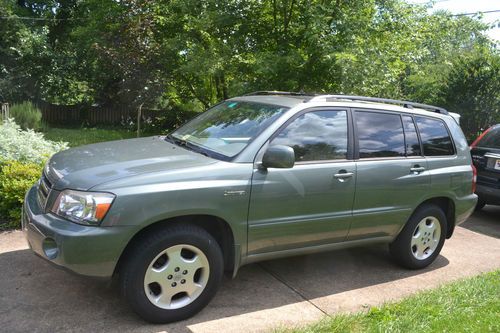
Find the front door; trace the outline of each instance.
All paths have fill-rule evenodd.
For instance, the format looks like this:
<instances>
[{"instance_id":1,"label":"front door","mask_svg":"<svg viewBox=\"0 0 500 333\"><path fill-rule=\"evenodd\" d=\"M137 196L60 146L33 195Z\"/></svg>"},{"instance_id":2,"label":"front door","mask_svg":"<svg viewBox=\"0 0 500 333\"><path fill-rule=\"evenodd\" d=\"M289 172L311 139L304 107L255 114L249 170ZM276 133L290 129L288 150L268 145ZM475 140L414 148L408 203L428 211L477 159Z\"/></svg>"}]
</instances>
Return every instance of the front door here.
<instances>
[{"instance_id":1,"label":"front door","mask_svg":"<svg viewBox=\"0 0 500 333\"><path fill-rule=\"evenodd\" d=\"M349 115L347 110L336 109L304 111L290 120L270 141L270 145L285 145L294 148L296 163L291 169L280 169L270 168L263 170L256 168L253 175L249 214L248 255L326 244L345 240L349 228L356 181L355 163L350 159L351 151L349 147Z\"/></svg>"}]
</instances>

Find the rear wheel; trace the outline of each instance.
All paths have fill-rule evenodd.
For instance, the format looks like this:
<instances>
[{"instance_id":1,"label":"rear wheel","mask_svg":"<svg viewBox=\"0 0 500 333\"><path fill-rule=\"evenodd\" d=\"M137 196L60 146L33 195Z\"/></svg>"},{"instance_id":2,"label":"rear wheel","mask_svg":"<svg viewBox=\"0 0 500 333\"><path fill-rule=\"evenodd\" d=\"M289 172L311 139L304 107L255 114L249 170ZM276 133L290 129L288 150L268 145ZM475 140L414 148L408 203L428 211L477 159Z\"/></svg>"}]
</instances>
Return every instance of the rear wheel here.
<instances>
[{"instance_id":1,"label":"rear wheel","mask_svg":"<svg viewBox=\"0 0 500 333\"><path fill-rule=\"evenodd\" d=\"M420 269L425 267L432 263L439 254L444 243L446 234L447 226L446 217L442 210L437 206L429 204L417 209L407 223L394 242L389 245L390 252L397 263L407 268L414 269Z\"/></svg>"},{"instance_id":2,"label":"rear wheel","mask_svg":"<svg viewBox=\"0 0 500 333\"><path fill-rule=\"evenodd\" d=\"M155 323L166 323L185 319L195 314L207 305L216 292L222 279L223 271L223 258L221 250L217 242L209 233L202 229L191 225L180 225L166 228L158 232L149 234L142 238L132 250L129 259L124 265L121 276L121 288L122 292L134 311L146 320Z\"/></svg>"}]
</instances>

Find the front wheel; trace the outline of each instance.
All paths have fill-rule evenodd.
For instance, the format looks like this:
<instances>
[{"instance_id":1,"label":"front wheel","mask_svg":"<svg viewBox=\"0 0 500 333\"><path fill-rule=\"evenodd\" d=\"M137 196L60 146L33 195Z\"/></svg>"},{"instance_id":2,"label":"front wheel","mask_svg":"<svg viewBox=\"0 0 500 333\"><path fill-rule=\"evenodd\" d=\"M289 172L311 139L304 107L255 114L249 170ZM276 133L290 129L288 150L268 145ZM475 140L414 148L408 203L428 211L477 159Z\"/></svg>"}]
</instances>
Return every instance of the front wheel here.
<instances>
[{"instance_id":1,"label":"front wheel","mask_svg":"<svg viewBox=\"0 0 500 333\"><path fill-rule=\"evenodd\" d=\"M432 263L439 254L444 244L447 227L446 217L442 210L437 206L429 204L421 207L416 210L394 242L390 244L389 248L392 256L398 264L407 268L414 269L420 269L426 267Z\"/></svg>"},{"instance_id":2,"label":"front wheel","mask_svg":"<svg viewBox=\"0 0 500 333\"><path fill-rule=\"evenodd\" d=\"M168 227L157 232L148 234L141 238L131 250L131 254L124 266L121 276L121 291L135 312L147 321L155 323L166 323L186 319L195 314L207 305L216 292L221 282L223 274L223 255L217 242L209 233L202 229L191 225L180 225L172 227Z\"/></svg>"}]
</instances>

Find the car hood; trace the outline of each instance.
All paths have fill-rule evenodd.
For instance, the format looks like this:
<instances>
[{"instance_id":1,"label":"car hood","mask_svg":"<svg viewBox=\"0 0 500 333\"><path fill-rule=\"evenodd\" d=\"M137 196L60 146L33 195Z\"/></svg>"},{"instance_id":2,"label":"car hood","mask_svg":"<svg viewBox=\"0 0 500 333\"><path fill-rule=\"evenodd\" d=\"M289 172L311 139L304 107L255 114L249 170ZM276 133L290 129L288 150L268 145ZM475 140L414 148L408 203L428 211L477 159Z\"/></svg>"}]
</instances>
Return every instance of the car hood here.
<instances>
[{"instance_id":1,"label":"car hood","mask_svg":"<svg viewBox=\"0 0 500 333\"><path fill-rule=\"evenodd\" d=\"M218 161L213 159L167 142L163 137L150 137L145 138L114 141L88 145L70 149L55 154L46 165L45 172L54 189L59 190L67 188L79 190L87 190L97 185L127 177L131 177L139 174L194 167L212 164Z\"/></svg>"}]
</instances>

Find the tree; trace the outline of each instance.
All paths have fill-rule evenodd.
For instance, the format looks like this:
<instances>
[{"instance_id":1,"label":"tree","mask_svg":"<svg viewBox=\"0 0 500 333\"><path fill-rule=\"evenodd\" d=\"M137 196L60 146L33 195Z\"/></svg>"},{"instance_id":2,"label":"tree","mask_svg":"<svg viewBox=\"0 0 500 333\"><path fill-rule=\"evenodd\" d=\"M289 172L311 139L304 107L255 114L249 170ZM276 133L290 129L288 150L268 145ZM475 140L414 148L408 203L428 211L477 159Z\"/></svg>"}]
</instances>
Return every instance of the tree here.
<instances>
[{"instance_id":1,"label":"tree","mask_svg":"<svg viewBox=\"0 0 500 333\"><path fill-rule=\"evenodd\" d=\"M460 56L454 62L453 67L448 76L441 92L443 103L449 110L461 114L461 126L466 134L473 137L480 129L484 129L491 125L500 122L500 53L482 48Z\"/></svg>"},{"instance_id":2,"label":"tree","mask_svg":"<svg viewBox=\"0 0 500 333\"><path fill-rule=\"evenodd\" d=\"M0 100L11 102L35 97L37 91L39 87L38 75L40 71L40 64L45 60L45 54L43 50L43 45L45 44L46 32L43 28L34 27L30 27L26 21L16 20L16 9L19 10L12 1L2 1L0 4L0 12L5 18L1 21L0 28Z\"/></svg>"},{"instance_id":3,"label":"tree","mask_svg":"<svg viewBox=\"0 0 500 333\"><path fill-rule=\"evenodd\" d=\"M137 0L3 0L1 9L9 16L26 16L44 20L3 20L0 26L0 93L11 99L40 99L58 104L91 104L110 107L130 107L138 109L142 105L162 108L183 105L187 108L199 111L229 97L257 90L282 90L341 93L407 99L434 104L442 104L446 80L459 58L480 48L492 53L495 47L484 34L487 27L475 17L454 17L446 12L429 14L425 6L413 5L401 0L326 1L322 0L160 0L155 1Z\"/></svg>"}]
</instances>

